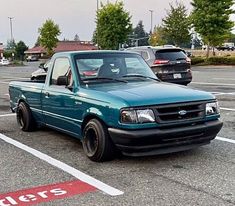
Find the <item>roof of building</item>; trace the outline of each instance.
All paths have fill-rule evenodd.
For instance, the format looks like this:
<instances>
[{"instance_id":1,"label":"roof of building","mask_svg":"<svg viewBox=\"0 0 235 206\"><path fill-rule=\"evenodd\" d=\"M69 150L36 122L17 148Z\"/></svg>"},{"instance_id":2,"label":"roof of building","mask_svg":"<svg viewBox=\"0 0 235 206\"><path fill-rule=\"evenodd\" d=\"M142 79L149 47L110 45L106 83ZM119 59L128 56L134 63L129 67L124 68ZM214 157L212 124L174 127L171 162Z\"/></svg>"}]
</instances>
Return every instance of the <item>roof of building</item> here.
<instances>
[{"instance_id":1,"label":"roof of building","mask_svg":"<svg viewBox=\"0 0 235 206\"><path fill-rule=\"evenodd\" d=\"M60 41L57 43L57 47L54 49L55 53L59 52L68 51L77 51L92 50L96 50L97 48L92 42L86 41ZM25 51L25 54L31 54L42 53L46 53L46 51L43 47L39 46L35 46L37 47L34 47Z\"/></svg>"}]
</instances>

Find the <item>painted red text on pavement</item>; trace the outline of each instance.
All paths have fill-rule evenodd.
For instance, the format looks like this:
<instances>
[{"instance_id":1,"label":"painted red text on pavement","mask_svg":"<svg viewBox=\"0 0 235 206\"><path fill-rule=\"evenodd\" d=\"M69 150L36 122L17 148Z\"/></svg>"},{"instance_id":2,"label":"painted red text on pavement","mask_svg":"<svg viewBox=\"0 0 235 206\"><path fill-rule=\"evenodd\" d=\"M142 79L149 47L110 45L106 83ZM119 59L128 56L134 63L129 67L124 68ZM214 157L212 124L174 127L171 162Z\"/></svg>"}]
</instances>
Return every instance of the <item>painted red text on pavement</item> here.
<instances>
[{"instance_id":1,"label":"painted red text on pavement","mask_svg":"<svg viewBox=\"0 0 235 206\"><path fill-rule=\"evenodd\" d=\"M56 199L60 199L76 195L94 191L96 190L96 188L86 183L79 180L75 180L77 181L73 181L55 184L43 186L27 189L17 191L4 194L0 194L0 206L23 206L37 204L42 202L46 202L51 201Z\"/></svg>"}]
</instances>

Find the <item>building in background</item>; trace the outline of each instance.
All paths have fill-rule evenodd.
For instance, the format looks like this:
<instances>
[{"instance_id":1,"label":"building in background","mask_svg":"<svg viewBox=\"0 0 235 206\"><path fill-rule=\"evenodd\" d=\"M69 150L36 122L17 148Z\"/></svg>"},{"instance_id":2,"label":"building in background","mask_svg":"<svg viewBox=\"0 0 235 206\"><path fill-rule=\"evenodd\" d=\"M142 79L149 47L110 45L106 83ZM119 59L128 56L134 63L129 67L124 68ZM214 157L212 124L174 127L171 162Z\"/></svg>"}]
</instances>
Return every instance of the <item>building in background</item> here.
<instances>
[{"instance_id":1,"label":"building in background","mask_svg":"<svg viewBox=\"0 0 235 206\"><path fill-rule=\"evenodd\" d=\"M97 50L97 48L94 44L93 42L89 41L60 41L57 43L57 47L54 49L55 53L59 52L70 51L76 51L93 50ZM31 48L24 52L27 56L38 56L39 58L44 56L46 55L46 51L43 47L39 46L38 46Z\"/></svg>"},{"instance_id":2,"label":"building in background","mask_svg":"<svg viewBox=\"0 0 235 206\"><path fill-rule=\"evenodd\" d=\"M0 43L0 59L4 57L3 56L4 48L3 43Z\"/></svg>"}]
</instances>

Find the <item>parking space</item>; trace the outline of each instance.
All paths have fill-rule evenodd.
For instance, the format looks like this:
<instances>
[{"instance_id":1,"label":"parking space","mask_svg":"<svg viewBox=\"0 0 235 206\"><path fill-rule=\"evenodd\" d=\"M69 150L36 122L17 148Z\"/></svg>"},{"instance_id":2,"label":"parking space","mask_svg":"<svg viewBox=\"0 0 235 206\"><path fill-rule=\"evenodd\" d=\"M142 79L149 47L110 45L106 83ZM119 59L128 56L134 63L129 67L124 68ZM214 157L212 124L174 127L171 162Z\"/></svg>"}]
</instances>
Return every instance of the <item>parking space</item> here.
<instances>
[{"instance_id":1,"label":"parking space","mask_svg":"<svg viewBox=\"0 0 235 206\"><path fill-rule=\"evenodd\" d=\"M218 99L221 107L221 115L224 125L216 140L210 144L194 150L172 154L149 157L133 158L121 156L111 162L99 163L92 162L86 158L83 152L81 143L76 139L58 132L45 128L32 132L25 133L18 129L15 117L9 110L8 82L13 79L27 78L33 70L37 69L34 65L20 68L0 67L0 75L0 173L0 206L11 205L35 204L41 202L41 205L235 205L235 103L235 67L197 67L193 68L193 81L188 87L213 92ZM83 182L88 184L87 192L80 192L79 188L84 187ZM67 185L76 184L72 187L75 191L73 195ZM83 180L81 184L76 180ZM67 191L66 195L60 191ZM51 198L43 198L50 195Z\"/></svg>"}]
</instances>

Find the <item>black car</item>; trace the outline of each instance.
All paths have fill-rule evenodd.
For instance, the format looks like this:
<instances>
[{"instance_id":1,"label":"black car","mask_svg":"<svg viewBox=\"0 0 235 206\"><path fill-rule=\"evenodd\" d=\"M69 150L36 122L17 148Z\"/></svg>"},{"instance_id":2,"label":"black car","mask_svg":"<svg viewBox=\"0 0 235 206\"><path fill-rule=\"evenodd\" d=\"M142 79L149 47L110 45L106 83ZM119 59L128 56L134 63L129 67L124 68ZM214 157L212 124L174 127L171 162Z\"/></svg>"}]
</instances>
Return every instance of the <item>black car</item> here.
<instances>
[{"instance_id":1,"label":"black car","mask_svg":"<svg viewBox=\"0 0 235 206\"><path fill-rule=\"evenodd\" d=\"M191 65L191 61L187 54L183 49L175 47L166 47L162 46L156 47L146 46L142 46L144 47L135 47L127 48L127 50L139 53L145 60L154 72L159 79L163 81L174 83L185 85L189 84L192 80Z\"/></svg>"}]
</instances>

